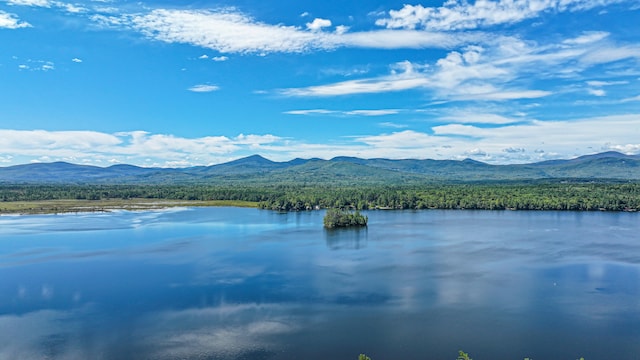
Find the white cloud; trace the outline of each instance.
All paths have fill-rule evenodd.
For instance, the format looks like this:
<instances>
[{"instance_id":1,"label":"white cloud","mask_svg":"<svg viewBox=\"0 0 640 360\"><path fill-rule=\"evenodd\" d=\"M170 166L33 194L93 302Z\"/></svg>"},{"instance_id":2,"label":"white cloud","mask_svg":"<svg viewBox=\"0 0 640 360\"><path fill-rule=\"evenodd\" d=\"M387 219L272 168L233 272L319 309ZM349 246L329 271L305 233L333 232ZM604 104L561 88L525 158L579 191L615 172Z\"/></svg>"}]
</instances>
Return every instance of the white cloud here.
<instances>
[{"instance_id":1,"label":"white cloud","mask_svg":"<svg viewBox=\"0 0 640 360\"><path fill-rule=\"evenodd\" d=\"M389 133L352 136L321 143L311 143L269 134L241 134L235 137L211 136L196 138L187 138L166 134L156 134L140 131L110 134L87 131L34 131L0 130L0 152L3 156L3 164L26 163L30 161L40 161L44 155L51 161L65 160L78 163L107 164L113 161L148 166L189 166L214 164L257 153L277 161L286 161L297 157L306 158L319 157L328 159L337 156L356 156L361 157L460 159L471 156L481 156L483 161L494 163L529 162L557 158L568 158L576 154L593 153L594 149L623 151L627 153L638 153L640 113L624 115L557 121L530 120L507 124L477 123L447 123L445 118L436 119L446 124L431 127L428 131L406 130ZM392 123L381 123L380 126L400 129L406 126Z\"/></svg>"},{"instance_id":2,"label":"white cloud","mask_svg":"<svg viewBox=\"0 0 640 360\"><path fill-rule=\"evenodd\" d=\"M463 100L488 100L499 101L523 99L533 99L540 98L552 95L552 92L539 90L506 90L495 88L489 85L482 87L469 87L460 91L456 94L452 94L452 99Z\"/></svg>"},{"instance_id":3,"label":"white cloud","mask_svg":"<svg viewBox=\"0 0 640 360\"><path fill-rule=\"evenodd\" d=\"M462 137L467 139L462 144L472 144L488 153L490 162L527 162L555 158L570 158L574 154L594 153L593 149L605 150L616 149L623 150L628 153L633 153L633 147L624 147L628 144L637 144L636 138L640 135L635 125L640 121L640 114L625 115L580 119L569 121L534 121L527 123L495 128L485 128L463 125L448 125L433 127L435 136L455 137L452 143L457 148L463 145L454 144ZM539 150L533 153L523 152L500 152L507 148L518 149L530 148Z\"/></svg>"},{"instance_id":4,"label":"white cloud","mask_svg":"<svg viewBox=\"0 0 640 360\"><path fill-rule=\"evenodd\" d=\"M510 147L521 147L534 148L544 143L547 151L552 151L566 154L580 147L584 153L588 147L600 148L606 144L620 144L633 143L632 139L639 135L637 130L631 130L640 119L640 114L625 115L591 118L569 121L539 121L535 120L527 123L493 128L484 128L476 126L453 124L433 127L434 134L438 136L446 136L467 137L478 140L473 141L486 150L494 151ZM518 144L527 144L523 146Z\"/></svg>"},{"instance_id":5,"label":"white cloud","mask_svg":"<svg viewBox=\"0 0 640 360\"><path fill-rule=\"evenodd\" d=\"M307 29L308 29L315 32L316 31L320 31L322 28L329 27L333 24L332 23L331 21L327 19L315 18L311 23L307 23L306 25Z\"/></svg>"},{"instance_id":6,"label":"white cloud","mask_svg":"<svg viewBox=\"0 0 640 360\"><path fill-rule=\"evenodd\" d=\"M564 89L555 81L538 82L539 86L550 87L557 86L557 89L530 89L535 80L544 79L555 79L566 82L569 78L577 78L587 71L598 65L609 64L622 60L640 58L640 47L629 45L617 46L608 40L608 33L598 33L588 32L557 43L539 44L531 41L527 42L511 37L496 38L492 41L483 37L483 45L466 46L459 50L451 51L445 56L429 64L422 64L405 62L404 69L400 66L387 75L313 86L280 90L284 96L295 96L316 97L379 93L417 89L424 91L431 95L433 100L478 100L501 101L520 99L533 99L549 96ZM610 81L601 80L587 82L592 88L629 83L625 81ZM603 92L595 89L594 94Z\"/></svg>"},{"instance_id":7,"label":"white cloud","mask_svg":"<svg viewBox=\"0 0 640 360\"><path fill-rule=\"evenodd\" d=\"M316 115L321 114L319 115L332 114L336 112L334 111L323 109L309 109L307 110L293 110L284 112L285 114L294 115Z\"/></svg>"},{"instance_id":8,"label":"white cloud","mask_svg":"<svg viewBox=\"0 0 640 360\"><path fill-rule=\"evenodd\" d=\"M377 124L382 127L393 128L399 129L406 128L409 126L405 124L399 124L391 122L384 122Z\"/></svg>"},{"instance_id":9,"label":"white cloud","mask_svg":"<svg viewBox=\"0 0 640 360\"><path fill-rule=\"evenodd\" d=\"M72 14L86 12L87 10L86 8L76 5L68 3L58 1L46 0L6 0L9 5L21 6L42 7L48 8L55 7L62 9L67 12Z\"/></svg>"},{"instance_id":10,"label":"white cloud","mask_svg":"<svg viewBox=\"0 0 640 360\"><path fill-rule=\"evenodd\" d=\"M218 62L223 62L228 60L229 58L225 56L215 56L217 57L213 57L212 60Z\"/></svg>"},{"instance_id":11,"label":"white cloud","mask_svg":"<svg viewBox=\"0 0 640 360\"><path fill-rule=\"evenodd\" d=\"M95 150L103 148L107 146L116 146L123 142L115 136L98 132L88 131L54 131L34 130L30 131L10 130L0 130L0 141L2 148L1 153L15 153L26 152L26 155L49 155L48 152L52 150L66 149L73 150Z\"/></svg>"},{"instance_id":12,"label":"white cloud","mask_svg":"<svg viewBox=\"0 0 640 360\"><path fill-rule=\"evenodd\" d=\"M523 148L516 148L511 147L504 149L501 151L508 153L524 153L527 151Z\"/></svg>"},{"instance_id":13,"label":"white cloud","mask_svg":"<svg viewBox=\"0 0 640 360\"><path fill-rule=\"evenodd\" d=\"M19 20L14 14L7 13L1 10L0 11L0 29L4 28L5 29L15 29L31 27L33 26L27 22Z\"/></svg>"},{"instance_id":14,"label":"white cloud","mask_svg":"<svg viewBox=\"0 0 640 360\"><path fill-rule=\"evenodd\" d=\"M603 150L605 149L607 150L611 150L621 152L627 154L640 154L640 144L623 144L617 145L607 144Z\"/></svg>"},{"instance_id":15,"label":"white cloud","mask_svg":"<svg viewBox=\"0 0 640 360\"><path fill-rule=\"evenodd\" d=\"M614 43L606 36L590 36L591 32L583 32L583 34L557 43L545 44L537 44L531 41L527 42L514 38L504 38L489 49L494 51L489 55L493 57L493 65L501 67L509 67L537 78L548 78L567 79L580 77L583 72L597 65L612 63L620 60L631 59L640 55L640 51L636 51L634 47L626 45L619 46Z\"/></svg>"},{"instance_id":16,"label":"white cloud","mask_svg":"<svg viewBox=\"0 0 640 360\"><path fill-rule=\"evenodd\" d=\"M406 130L404 131L373 136L368 136L356 137L355 141L364 143L373 147L386 148L392 148L399 149L397 148L412 149L423 149L437 142L433 137L427 134L410 130Z\"/></svg>"},{"instance_id":17,"label":"white cloud","mask_svg":"<svg viewBox=\"0 0 640 360\"><path fill-rule=\"evenodd\" d=\"M468 150L463 153L465 156L480 157L487 157L488 153L479 148L475 148L475 149Z\"/></svg>"},{"instance_id":18,"label":"white cloud","mask_svg":"<svg viewBox=\"0 0 640 360\"><path fill-rule=\"evenodd\" d=\"M594 87L601 87L608 86L621 85L628 84L628 81L586 81L587 85Z\"/></svg>"},{"instance_id":19,"label":"white cloud","mask_svg":"<svg viewBox=\"0 0 640 360\"><path fill-rule=\"evenodd\" d=\"M472 3L462 0L449 0L440 7L425 7L421 5L405 5L399 10L393 10L389 11L388 17L376 21L377 25L393 29L399 28L410 29L420 28L430 30L444 31L473 29L503 24L510 24L537 17L546 12L580 11L625 1L623 0L531 0L515 1L507 0L489 1L479 0Z\"/></svg>"},{"instance_id":20,"label":"white cloud","mask_svg":"<svg viewBox=\"0 0 640 360\"><path fill-rule=\"evenodd\" d=\"M433 134L410 130L378 135L355 137L353 141L366 143L364 147L350 146L348 152L352 154L356 153L363 157L416 158L462 159L471 156L490 163L532 162L555 158L571 158L576 152L580 154L593 153L593 149L623 151L627 153L640 153L636 138L640 138L640 130L636 125L640 120L640 113L627 115L580 119L569 121L532 121L499 127L486 127L458 124L451 124L432 127ZM533 148L537 151L526 151Z\"/></svg>"},{"instance_id":21,"label":"white cloud","mask_svg":"<svg viewBox=\"0 0 640 360\"><path fill-rule=\"evenodd\" d=\"M116 8L117 7L101 6L96 6L92 9L96 12L98 13L115 14L116 14L120 12L120 9Z\"/></svg>"},{"instance_id":22,"label":"white cloud","mask_svg":"<svg viewBox=\"0 0 640 360\"><path fill-rule=\"evenodd\" d=\"M230 160L239 156L234 153L246 151L251 154L268 145L285 142L282 138L272 135L241 134L235 137L211 136L196 138L186 138L163 134L151 134L144 131L124 132L111 134L89 131L0 130L0 154L5 154L5 158L14 163L23 163L35 160L39 162L44 155L52 161L86 162L96 164L113 162L128 163L146 166L167 166L181 163L185 166L206 165ZM150 159L150 163L145 160Z\"/></svg>"},{"instance_id":23,"label":"white cloud","mask_svg":"<svg viewBox=\"0 0 640 360\"><path fill-rule=\"evenodd\" d=\"M487 124L502 125L515 123L523 120L519 119L510 118L497 114L484 112L480 109L468 109L464 110L456 110L452 111L445 116L439 118L440 121L458 123L481 124Z\"/></svg>"},{"instance_id":24,"label":"white cloud","mask_svg":"<svg viewBox=\"0 0 640 360\"><path fill-rule=\"evenodd\" d=\"M346 33L325 39L328 42L333 41L334 46L359 47L364 48L387 49L394 49L409 48L413 49L432 48L436 48L449 49L462 44L473 43L483 43L496 37L481 33L453 33L433 32L409 30L378 30L374 31L367 31Z\"/></svg>"},{"instance_id":25,"label":"white cloud","mask_svg":"<svg viewBox=\"0 0 640 360\"><path fill-rule=\"evenodd\" d=\"M337 76L350 77L356 75L363 75L369 72L370 70L369 66L353 66L355 67L343 68L326 68L318 70L324 75L333 76Z\"/></svg>"},{"instance_id":26,"label":"white cloud","mask_svg":"<svg viewBox=\"0 0 640 360\"><path fill-rule=\"evenodd\" d=\"M200 85L195 85L189 88L188 90L192 92L202 93L211 92L219 90L219 87L215 85L198 84Z\"/></svg>"},{"instance_id":27,"label":"white cloud","mask_svg":"<svg viewBox=\"0 0 640 360\"><path fill-rule=\"evenodd\" d=\"M231 9L215 11L171 10L157 9L145 15L127 16L112 20L108 18L101 17L96 20L117 25L123 24L129 26L154 39L170 43L185 43L226 53L255 53L286 52L303 52L317 48L331 48L335 46L323 36L291 26L273 25L259 22L241 13Z\"/></svg>"},{"instance_id":28,"label":"white cloud","mask_svg":"<svg viewBox=\"0 0 640 360\"><path fill-rule=\"evenodd\" d=\"M349 31L350 27L348 26L342 25L338 25L335 30L336 34L340 35L344 34Z\"/></svg>"},{"instance_id":29,"label":"white cloud","mask_svg":"<svg viewBox=\"0 0 640 360\"><path fill-rule=\"evenodd\" d=\"M348 116L364 116L371 117L397 114L401 111L397 109L372 109L354 110L344 111L321 109L310 109L306 110L293 110L284 112L285 114L294 115L325 115Z\"/></svg>"},{"instance_id":30,"label":"white cloud","mask_svg":"<svg viewBox=\"0 0 640 360\"><path fill-rule=\"evenodd\" d=\"M75 63L81 63L83 62L82 59L77 58L73 58L71 61Z\"/></svg>"},{"instance_id":31,"label":"white cloud","mask_svg":"<svg viewBox=\"0 0 640 360\"><path fill-rule=\"evenodd\" d=\"M89 10L83 7L67 3L64 3L56 2L57 5L65 10L70 13L82 13L87 11Z\"/></svg>"},{"instance_id":32,"label":"white cloud","mask_svg":"<svg viewBox=\"0 0 640 360\"><path fill-rule=\"evenodd\" d=\"M183 43L214 50L224 53L265 54L277 52L286 53L299 53L317 50L330 50L340 47L354 47L387 49L410 48L448 48L469 42L482 43L489 39L495 40L495 36L479 33L445 33L405 30L380 30L349 33L349 27L342 25L336 27L335 32L320 32L322 28L330 26L332 21L318 18L308 24L306 29L294 26L268 24L256 20L233 8L213 10L181 10L157 9L145 14L124 14L117 16L109 16L97 14L88 17L102 27L133 29L152 39L172 43Z\"/></svg>"},{"instance_id":33,"label":"white cloud","mask_svg":"<svg viewBox=\"0 0 640 360\"><path fill-rule=\"evenodd\" d=\"M55 65L52 61L38 60L28 59L25 64L17 65L20 70L38 71L42 71L47 72L55 69Z\"/></svg>"},{"instance_id":34,"label":"white cloud","mask_svg":"<svg viewBox=\"0 0 640 360\"><path fill-rule=\"evenodd\" d=\"M527 99L543 97L551 95L550 91L507 88L505 84L518 77L518 68L509 63L496 64L496 59L501 59L495 54L485 54L484 49L478 46L469 46L463 52L453 51L433 65L424 65L412 63L407 61L396 64L389 75L371 78L345 81L332 84L280 90L282 94L286 96L315 97L379 93L419 89L432 92L434 97L442 99L469 100L486 100L499 101L515 99Z\"/></svg>"},{"instance_id":35,"label":"white cloud","mask_svg":"<svg viewBox=\"0 0 640 360\"><path fill-rule=\"evenodd\" d=\"M481 137L484 135L488 134L488 129L471 125L451 124L433 127L433 130L436 135L456 136L475 137Z\"/></svg>"},{"instance_id":36,"label":"white cloud","mask_svg":"<svg viewBox=\"0 0 640 360\"><path fill-rule=\"evenodd\" d=\"M239 149L234 140L223 136L213 136L191 139L162 134L150 134L146 132L138 131L137 132L121 133L115 134L129 144L122 147L118 152L128 155L139 154L136 156L141 156L159 158L163 158L169 161L183 160L185 155L191 156L208 153L217 154L223 154ZM270 138L267 142L271 142Z\"/></svg>"},{"instance_id":37,"label":"white cloud","mask_svg":"<svg viewBox=\"0 0 640 360\"><path fill-rule=\"evenodd\" d=\"M351 115L366 116L373 117L378 116L382 116L398 114L400 111L396 109L378 109L374 110L358 110L348 111L344 114Z\"/></svg>"},{"instance_id":38,"label":"white cloud","mask_svg":"<svg viewBox=\"0 0 640 360\"><path fill-rule=\"evenodd\" d=\"M314 86L303 88L299 88L285 89L280 92L287 96L314 96L318 97L329 96L335 96L357 94L363 94L380 93L407 90L426 87L431 84L429 79L421 75L415 76L411 74L392 75L375 78L347 81L326 85Z\"/></svg>"},{"instance_id":39,"label":"white cloud","mask_svg":"<svg viewBox=\"0 0 640 360\"><path fill-rule=\"evenodd\" d=\"M7 4L11 5L22 6L27 6L46 7L50 7L51 1L49 0L6 0Z\"/></svg>"},{"instance_id":40,"label":"white cloud","mask_svg":"<svg viewBox=\"0 0 640 360\"><path fill-rule=\"evenodd\" d=\"M112 29L119 29L124 28L131 27L131 16L119 16L113 15L109 16L100 14L95 14L90 16L88 18L99 26L103 28Z\"/></svg>"},{"instance_id":41,"label":"white cloud","mask_svg":"<svg viewBox=\"0 0 640 360\"><path fill-rule=\"evenodd\" d=\"M605 91L601 89L587 89L587 92L592 95L594 96L601 97L606 96L606 91Z\"/></svg>"},{"instance_id":42,"label":"white cloud","mask_svg":"<svg viewBox=\"0 0 640 360\"><path fill-rule=\"evenodd\" d=\"M637 96L623 99L622 102L629 102L640 101L640 95Z\"/></svg>"},{"instance_id":43,"label":"white cloud","mask_svg":"<svg viewBox=\"0 0 640 360\"><path fill-rule=\"evenodd\" d=\"M576 38L568 39L562 42L565 44L572 45L581 45L588 44L600 41L610 36L610 33L606 32L599 31L595 32L586 32Z\"/></svg>"},{"instance_id":44,"label":"white cloud","mask_svg":"<svg viewBox=\"0 0 640 360\"><path fill-rule=\"evenodd\" d=\"M204 54L200 56L199 55L198 59L208 59L209 57L208 55Z\"/></svg>"},{"instance_id":45,"label":"white cloud","mask_svg":"<svg viewBox=\"0 0 640 360\"><path fill-rule=\"evenodd\" d=\"M610 46L602 46L591 51L582 58L580 59L583 64L590 65L604 64L627 59L640 59L640 45L629 45L616 47L608 45Z\"/></svg>"}]
</instances>

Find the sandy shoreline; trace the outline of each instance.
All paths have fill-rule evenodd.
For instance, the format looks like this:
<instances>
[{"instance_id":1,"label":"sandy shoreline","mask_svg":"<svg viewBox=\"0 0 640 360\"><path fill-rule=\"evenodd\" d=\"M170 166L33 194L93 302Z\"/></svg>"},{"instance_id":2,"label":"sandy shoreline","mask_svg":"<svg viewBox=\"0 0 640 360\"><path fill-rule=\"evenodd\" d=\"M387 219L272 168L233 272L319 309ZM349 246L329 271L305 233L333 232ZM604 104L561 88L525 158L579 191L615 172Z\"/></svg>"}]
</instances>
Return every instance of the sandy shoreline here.
<instances>
[{"instance_id":1,"label":"sandy shoreline","mask_svg":"<svg viewBox=\"0 0 640 360\"><path fill-rule=\"evenodd\" d=\"M127 199L109 199L105 200L54 200L32 201L0 202L0 215L20 215L43 214L71 213L92 212L107 212L119 210L135 211L154 210L176 207L230 206L245 207L257 207L257 203L245 201L225 200L212 200L208 201L190 200Z\"/></svg>"}]
</instances>

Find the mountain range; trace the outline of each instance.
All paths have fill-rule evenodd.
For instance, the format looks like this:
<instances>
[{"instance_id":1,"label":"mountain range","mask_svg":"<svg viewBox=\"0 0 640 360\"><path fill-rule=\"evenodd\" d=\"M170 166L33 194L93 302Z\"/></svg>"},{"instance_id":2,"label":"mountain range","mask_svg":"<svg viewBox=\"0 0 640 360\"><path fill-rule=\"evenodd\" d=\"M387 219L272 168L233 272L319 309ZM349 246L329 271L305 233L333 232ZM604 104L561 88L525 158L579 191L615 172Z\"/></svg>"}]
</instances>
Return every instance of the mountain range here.
<instances>
[{"instance_id":1,"label":"mountain range","mask_svg":"<svg viewBox=\"0 0 640 360\"><path fill-rule=\"evenodd\" d=\"M343 184L366 183L412 183L430 181L489 181L512 180L567 179L595 179L640 180L640 157L611 151L564 160L554 160L525 164L493 165L469 159L461 160L417 160L413 159L397 160L380 158L376 159L364 159L352 157L337 157L330 160L315 159L296 159L285 162L275 162L258 155L251 156L218 165L181 168L151 168L120 164L107 167L80 165L63 162L39 163L0 167L0 183L9 184L33 183L38 184L174 184L259 183L326 183Z\"/></svg>"}]
</instances>

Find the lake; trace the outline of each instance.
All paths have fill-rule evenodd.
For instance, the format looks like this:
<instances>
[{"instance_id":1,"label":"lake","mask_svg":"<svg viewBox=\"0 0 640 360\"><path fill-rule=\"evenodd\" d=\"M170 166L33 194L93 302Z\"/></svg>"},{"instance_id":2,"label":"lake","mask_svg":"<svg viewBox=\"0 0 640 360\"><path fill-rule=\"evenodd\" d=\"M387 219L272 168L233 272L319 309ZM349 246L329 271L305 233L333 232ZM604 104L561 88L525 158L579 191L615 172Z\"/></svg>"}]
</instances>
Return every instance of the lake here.
<instances>
[{"instance_id":1,"label":"lake","mask_svg":"<svg viewBox=\"0 0 640 360\"><path fill-rule=\"evenodd\" d=\"M369 228L328 231L322 228L323 211L288 213L238 208L192 208L155 211L0 217L0 359L355 359L364 352L374 360L407 359L455 359L459 349L468 352L474 360L532 359L638 359L640 355L640 214L592 212L440 211L369 211Z\"/></svg>"}]
</instances>

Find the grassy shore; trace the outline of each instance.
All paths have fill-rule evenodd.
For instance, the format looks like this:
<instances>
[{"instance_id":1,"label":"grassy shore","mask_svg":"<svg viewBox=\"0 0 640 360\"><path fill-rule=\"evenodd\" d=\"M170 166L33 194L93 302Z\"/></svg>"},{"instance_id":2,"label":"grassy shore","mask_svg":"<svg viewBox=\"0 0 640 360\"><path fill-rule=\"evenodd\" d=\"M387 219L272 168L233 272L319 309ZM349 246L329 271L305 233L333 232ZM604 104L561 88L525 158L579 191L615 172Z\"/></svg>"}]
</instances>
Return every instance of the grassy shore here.
<instances>
[{"instance_id":1,"label":"grassy shore","mask_svg":"<svg viewBox=\"0 0 640 360\"><path fill-rule=\"evenodd\" d=\"M7 214L44 214L65 213L88 212L107 212L117 210L126 210L133 211L150 210L177 207L197 207L220 206L249 207L258 207L256 202L233 200L219 200L203 201L140 199L106 199L104 200L53 200L31 201L10 201L0 202L0 215Z\"/></svg>"}]
</instances>

